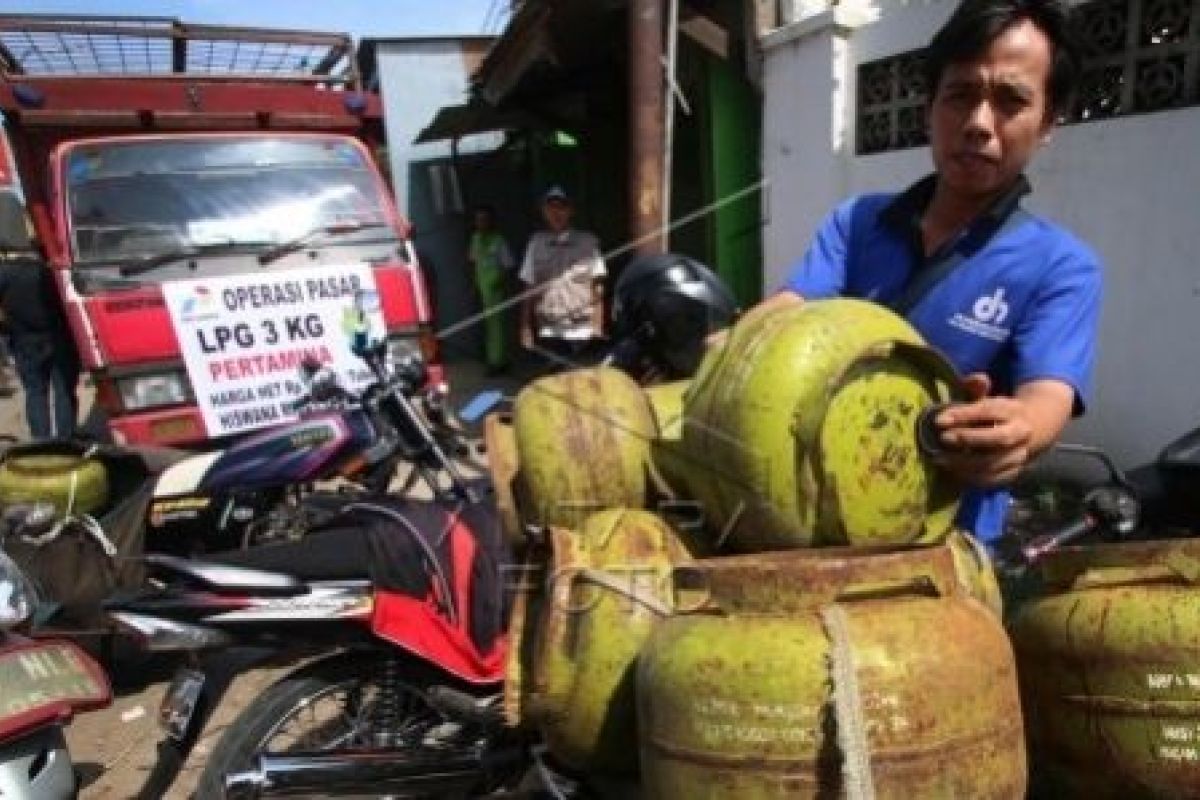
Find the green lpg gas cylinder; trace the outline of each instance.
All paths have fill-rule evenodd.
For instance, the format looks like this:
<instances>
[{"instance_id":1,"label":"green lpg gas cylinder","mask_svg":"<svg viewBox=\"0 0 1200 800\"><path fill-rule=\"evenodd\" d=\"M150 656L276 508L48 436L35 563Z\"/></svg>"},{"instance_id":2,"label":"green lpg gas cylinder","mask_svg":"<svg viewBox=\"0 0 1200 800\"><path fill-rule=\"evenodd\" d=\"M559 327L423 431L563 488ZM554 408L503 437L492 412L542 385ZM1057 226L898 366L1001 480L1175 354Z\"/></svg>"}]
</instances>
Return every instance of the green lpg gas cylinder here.
<instances>
[{"instance_id":1,"label":"green lpg gas cylinder","mask_svg":"<svg viewBox=\"0 0 1200 800\"><path fill-rule=\"evenodd\" d=\"M997 617L961 589L948 546L929 547L798 550L695 561L675 571L674 615L657 625L643 648L637 671L638 725L644 797L694 800L827 797L1022 799L1026 788L1025 754L1015 665L1010 644Z\"/></svg>"},{"instance_id":2,"label":"green lpg gas cylinder","mask_svg":"<svg viewBox=\"0 0 1200 800\"><path fill-rule=\"evenodd\" d=\"M519 460L511 416L493 412L484 419L484 442L489 476L494 494L502 535L513 553L521 553L527 544L524 537L516 498L517 480Z\"/></svg>"},{"instance_id":3,"label":"green lpg gas cylinder","mask_svg":"<svg viewBox=\"0 0 1200 800\"><path fill-rule=\"evenodd\" d=\"M946 539L946 545L950 548L959 582L968 595L978 600L995 613L998 618L1002 618L1004 609L1002 593L992 559L984 546L971 535L955 528Z\"/></svg>"},{"instance_id":4,"label":"green lpg gas cylinder","mask_svg":"<svg viewBox=\"0 0 1200 800\"><path fill-rule=\"evenodd\" d=\"M678 439L682 432L682 420L684 409L684 400L690 381L683 380L649 386L644 389L662 437L669 439Z\"/></svg>"},{"instance_id":5,"label":"green lpg gas cylinder","mask_svg":"<svg viewBox=\"0 0 1200 800\"><path fill-rule=\"evenodd\" d=\"M634 682L634 663L642 644L656 623L668 613L672 570L690 558L679 536L661 519L648 511L615 509L591 516L578 532L554 529L554 555L545 599L541 606L530 670L531 685L527 706L530 720L541 728L549 750L564 763L581 770L619 773L637 770Z\"/></svg>"},{"instance_id":6,"label":"green lpg gas cylinder","mask_svg":"<svg viewBox=\"0 0 1200 800\"><path fill-rule=\"evenodd\" d=\"M848 299L810 302L750 318L733 330L725 346L707 356L687 393L681 446L688 489L736 550L751 551L823 544L892 544L940 541L949 532L959 494L946 475L929 464L917 448L914 429L922 409L950 399L958 384L952 369L904 319L873 303Z\"/></svg>"},{"instance_id":7,"label":"green lpg gas cylinder","mask_svg":"<svg viewBox=\"0 0 1200 800\"><path fill-rule=\"evenodd\" d=\"M610 507L640 507L645 503L650 445L657 434L653 413L643 392L631 378L612 368L580 369L542 378L526 386L516 397L513 416L519 475L518 499L524 522L577 528L590 514Z\"/></svg>"},{"instance_id":8,"label":"green lpg gas cylinder","mask_svg":"<svg viewBox=\"0 0 1200 800\"><path fill-rule=\"evenodd\" d=\"M11 505L42 502L52 505L59 515L95 514L107 504L109 488L106 466L98 459L85 457L68 451L65 445L35 443L17 448L0 465L0 509Z\"/></svg>"},{"instance_id":9,"label":"green lpg gas cylinder","mask_svg":"<svg viewBox=\"0 0 1200 800\"><path fill-rule=\"evenodd\" d=\"M1200 539L1069 547L1047 556L1042 565L1043 590L1018 611L1011 630L1017 655L1034 778L1046 796L1101 798L1200 798Z\"/></svg>"},{"instance_id":10,"label":"green lpg gas cylinder","mask_svg":"<svg viewBox=\"0 0 1200 800\"><path fill-rule=\"evenodd\" d=\"M684 457L680 449L683 431L684 399L691 382L684 380L646 387L644 391L653 411L658 432L656 439L651 444L650 457L651 475L661 496L678 499L687 499L686 471Z\"/></svg>"}]
</instances>

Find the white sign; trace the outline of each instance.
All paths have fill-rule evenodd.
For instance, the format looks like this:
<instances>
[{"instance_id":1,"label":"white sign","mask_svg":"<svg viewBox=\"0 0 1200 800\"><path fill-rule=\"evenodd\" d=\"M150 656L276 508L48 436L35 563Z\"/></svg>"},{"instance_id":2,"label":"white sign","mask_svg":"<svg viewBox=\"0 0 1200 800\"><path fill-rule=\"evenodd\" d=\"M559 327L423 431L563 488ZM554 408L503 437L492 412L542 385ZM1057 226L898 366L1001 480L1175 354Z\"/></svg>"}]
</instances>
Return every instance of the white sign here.
<instances>
[{"instance_id":1,"label":"white sign","mask_svg":"<svg viewBox=\"0 0 1200 800\"><path fill-rule=\"evenodd\" d=\"M345 388L356 389L372 380L366 365L352 353L350 331L364 314L372 339L384 336L385 326L371 268L363 263L332 267L328 266L170 282L162 288L195 395L210 436L226 435L281 423L295 418L289 407L303 392L297 377L300 364L308 358L333 368Z\"/></svg>"}]
</instances>

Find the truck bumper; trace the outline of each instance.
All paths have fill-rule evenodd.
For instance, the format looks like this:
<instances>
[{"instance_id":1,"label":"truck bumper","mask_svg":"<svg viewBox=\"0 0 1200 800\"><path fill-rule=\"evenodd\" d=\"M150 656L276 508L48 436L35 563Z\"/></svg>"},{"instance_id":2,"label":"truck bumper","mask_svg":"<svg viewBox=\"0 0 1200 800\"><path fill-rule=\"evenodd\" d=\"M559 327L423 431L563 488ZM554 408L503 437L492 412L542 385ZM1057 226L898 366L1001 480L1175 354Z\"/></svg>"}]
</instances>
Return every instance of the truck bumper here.
<instances>
[{"instance_id":1,"label":"truck bumper","mask_svg":"<svg viewBox=\"0 0 1200 800\"><path fill-rule=\"evenodd\" d=\"M115 442L122 445L153 445L164 446L196 444L204 441L209 437L199 408L195 406L183 406L162 410L139 412L110 417L108 423L109 428Z\"/></svg>"}]
</instances>

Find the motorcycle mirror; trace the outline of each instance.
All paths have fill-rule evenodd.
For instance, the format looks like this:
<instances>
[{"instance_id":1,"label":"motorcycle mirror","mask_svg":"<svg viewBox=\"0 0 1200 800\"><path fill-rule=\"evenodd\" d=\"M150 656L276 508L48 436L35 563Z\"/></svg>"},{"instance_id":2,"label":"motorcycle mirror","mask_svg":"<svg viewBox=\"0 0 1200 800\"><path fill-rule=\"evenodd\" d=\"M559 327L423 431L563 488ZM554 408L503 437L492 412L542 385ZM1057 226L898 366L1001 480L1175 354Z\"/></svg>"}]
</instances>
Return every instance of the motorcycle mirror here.
<instances>
[{"instance_id":1,"label":"motorcycle mirror","mask_svg":"<svg viewBox=\"0 0 1200 800\"><path fill-rule=\"evenodd\" d=\"M1090 458L1100 462L1108 472L1111 481L1115 484L1135 493L1134 489L1124 472L1104 450L1098 447L1062 442L1058 442L1051 447L1053 452L1068 454Z\"/></svg>"}]
</instances>

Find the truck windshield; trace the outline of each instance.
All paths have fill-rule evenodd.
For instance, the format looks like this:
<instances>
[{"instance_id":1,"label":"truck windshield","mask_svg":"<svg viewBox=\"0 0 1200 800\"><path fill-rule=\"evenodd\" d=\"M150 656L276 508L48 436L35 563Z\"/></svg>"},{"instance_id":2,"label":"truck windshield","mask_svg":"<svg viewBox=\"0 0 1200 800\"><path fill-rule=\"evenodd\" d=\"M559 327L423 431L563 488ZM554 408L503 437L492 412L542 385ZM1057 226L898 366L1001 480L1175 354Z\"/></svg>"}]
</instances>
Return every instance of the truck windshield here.
<instances>
[{"instance_id":1,"label":"truck windshield","mask_svg":"<svg viewBox=\"0 0 1200 800\"><path fill-rule=\"evenodd\" d=\"M345 137L258 136L213 138L173 138L169 141L83 143L67 153L66 175L73 248L77 264L111 263L226 244L233 250L243 244L250 251L285 242L313 230L342 226L373 232L375 239L386 220L378 181L361 150Z\"/></svg>"}]
</instances>

